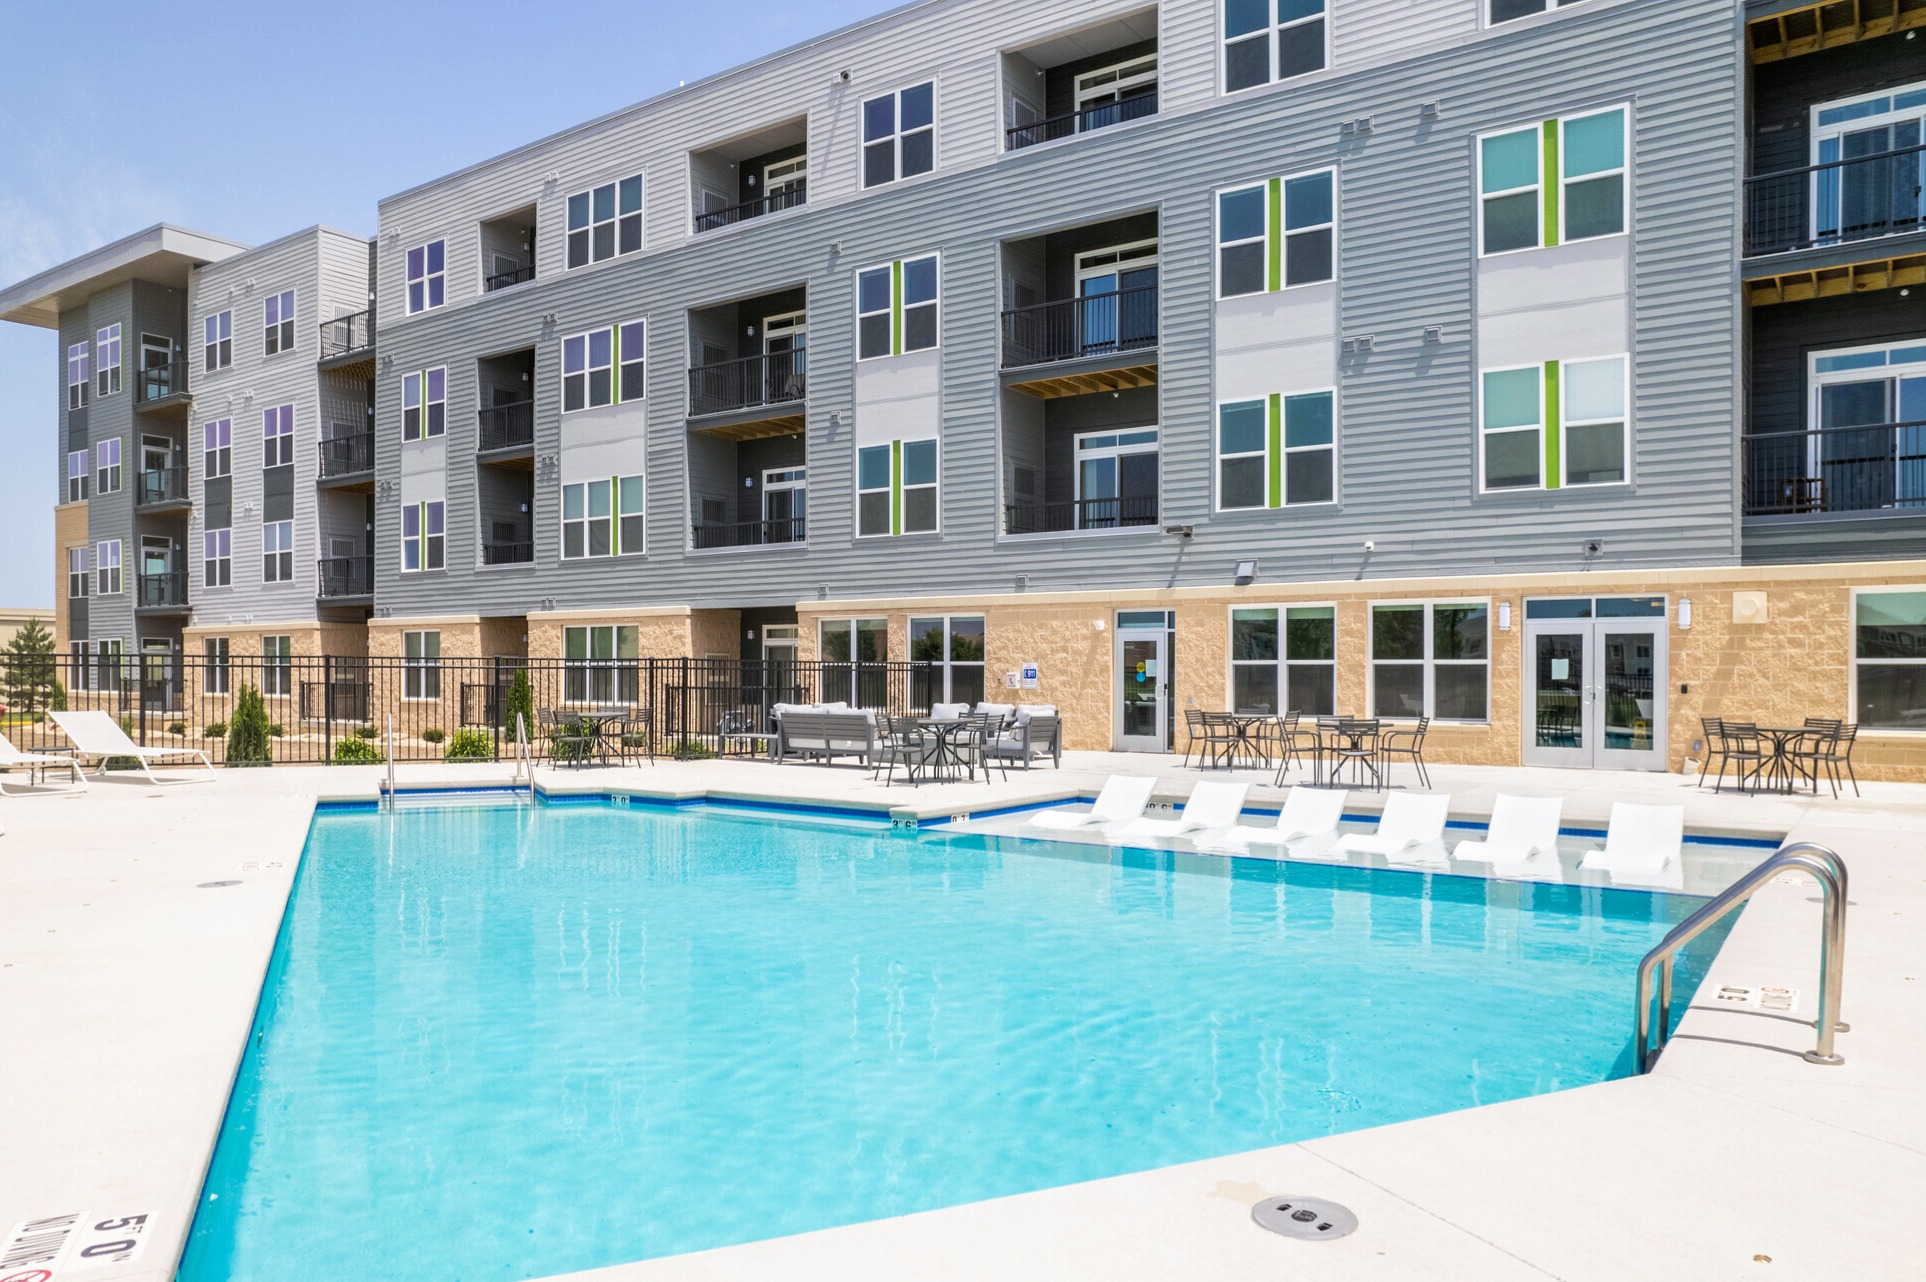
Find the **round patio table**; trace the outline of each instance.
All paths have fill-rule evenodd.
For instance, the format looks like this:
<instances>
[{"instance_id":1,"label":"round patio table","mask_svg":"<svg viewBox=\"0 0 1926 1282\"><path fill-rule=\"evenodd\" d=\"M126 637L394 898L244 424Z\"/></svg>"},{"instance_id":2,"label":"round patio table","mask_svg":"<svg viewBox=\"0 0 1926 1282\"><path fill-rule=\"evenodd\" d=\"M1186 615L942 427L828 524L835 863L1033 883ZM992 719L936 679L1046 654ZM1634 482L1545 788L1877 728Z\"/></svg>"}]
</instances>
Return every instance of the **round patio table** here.
<instances>
[{"instance_id":1,"label":"round patio table","mask_svg":"<svg viewBox=\"0 0 1926 1282\"><path fill-rule=\"evenodd\" d=\"M956 737L962 731L978 724L980 719L972 717L956 718L925 717L915 719L915 724L931 732L935 742L935 750L927 766L939 782L950 781L952 768L966 766L956 745ZM973 779L973 767L969 772Z\"/></svg>"},{"instance_id":2,"label":"round patio table","mask_svg":"<svg viewBox=\"0 0 1926 1282\"><path fill-rule=\"evenodd\" d=\"M1246 757L1259 767L1269 769L1270 755L1260 731L1265 725L1276 725L1279 721L1278 715L1270 713L1232 713L1212 714L1221 718L1231 731L1231 738L1213 758L1212 765L1228 764L1229 768L1238 768L1240 759Z\"/></svg>"},{"instance_id":3,"label":"round patio table","mask_svg":"<svg viewBox=\"0 0 1926 1282\"><path fill-rule=\"evenodd\" d=\"M1793 792L1797 771L1790 754L1794 745L1805 736L1814 733L1812 726L1780 727L1755 725L1755 729L1761 736L1770 740L1770 753L1758 773L1765 776L1767 790Z\"/></svg>"}]
</instances>

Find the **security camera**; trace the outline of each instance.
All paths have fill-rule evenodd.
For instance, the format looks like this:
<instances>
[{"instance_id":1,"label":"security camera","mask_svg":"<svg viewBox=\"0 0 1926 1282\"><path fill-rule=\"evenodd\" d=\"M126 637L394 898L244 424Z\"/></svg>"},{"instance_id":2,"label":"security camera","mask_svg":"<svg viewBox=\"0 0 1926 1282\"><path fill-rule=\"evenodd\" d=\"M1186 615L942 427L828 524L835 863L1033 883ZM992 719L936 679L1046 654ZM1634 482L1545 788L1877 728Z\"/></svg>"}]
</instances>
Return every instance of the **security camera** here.
<instances>
[{"instance_id":1,"label":"security camera","mask_svg":"<svg viewBox=\"0 0 1926 1282\"><path fill-rule=\"evenodd\" d=\"M1584 546L1585 554L1589 556L1595 556L1601 553L1604 545L1602 541L1593 539L1586 542Z\"/></svg>"},{"instance_id":2,"label":"security camera","mask_svg":"<svg viewBox=\"0 0 1926 1282\"><path fill-rule=\"evenodd\" d=\"M832 83L835 84L846 84L851 80L852 76L851 72L846 69L838 72Z\"/></svg>"},{"instance_id":3,"label":"security camera","mask_svg":"<svg viewBox=\"0 0 1926 1282\"><path fill-rule=\"evenodd\" d=\"M1372 539L1364 542L1364 551L1368 554L1375 552L1375 543Z\"/></svg>"}]
</instances>

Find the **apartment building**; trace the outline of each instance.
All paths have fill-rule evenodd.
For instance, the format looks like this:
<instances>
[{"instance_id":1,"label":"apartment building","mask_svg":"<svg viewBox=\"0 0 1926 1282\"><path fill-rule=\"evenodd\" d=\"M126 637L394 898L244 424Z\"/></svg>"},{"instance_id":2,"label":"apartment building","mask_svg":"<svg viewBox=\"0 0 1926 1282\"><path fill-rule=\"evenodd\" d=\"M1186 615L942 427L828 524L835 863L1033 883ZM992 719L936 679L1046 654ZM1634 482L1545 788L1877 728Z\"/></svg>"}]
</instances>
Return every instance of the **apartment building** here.
<instances>
[{"instance_id":1,"label":"apartment building","mask_svg":"<svg viewBox=\"0 0 1926 1282\"><path fill-rule=\"evenodd\" d=\"M970 700L999 687L1065 708L1070 746L1168 751L1188 706L1432 717L1436 759L1675 769L1698 751L1700 715L1857 720L1866 773L1926 775L1925 453L1926 245L1920 206L1926 0L1172 0L1159 4L928 0L574 128L382 200L371 246L309 232L317 274L361 251L369 304L269 277L269 252L200 241L186 319L201 326L233 297L237 352L275 291L292 288L301 342L338 306L371 310L373 342L308 361L313 414L297 411L292 542L316 578L189 587L181 644L297 642L369 655L550 657L600 666L643 655L931 661L942 696ZM68 331L85 362L98 270L82 260L0 294L0 316ZM205 544L219 509L190 457L185 529ZM76 641L149 640L94 601ZM109 517L62 506L63 547L95 542ZM244 517L238 450L227 527L237 555L267 515ZM186 417L197 431L242 404L208 382Z\"/></svg>"}]
</instances>

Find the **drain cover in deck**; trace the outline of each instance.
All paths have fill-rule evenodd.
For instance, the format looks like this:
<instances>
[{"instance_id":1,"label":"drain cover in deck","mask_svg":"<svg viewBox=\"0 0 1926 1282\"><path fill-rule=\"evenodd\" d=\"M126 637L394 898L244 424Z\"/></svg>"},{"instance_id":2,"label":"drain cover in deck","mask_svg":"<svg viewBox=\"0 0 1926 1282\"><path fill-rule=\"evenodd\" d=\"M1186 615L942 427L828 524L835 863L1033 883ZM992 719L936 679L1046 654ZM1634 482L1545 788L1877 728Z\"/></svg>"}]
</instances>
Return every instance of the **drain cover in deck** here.
<instances>
[{"instance_id":1,"label":"drain cover in deck","mask_svg":"<svg viewBox=\"0 0 1926 1282\"><path fill-rule=\"evenodd\" d=\"M1282 1236L1308 1240L1331 1240L1349 1235L1359 1227L1357 1217L1350 1210L1328 1200L1298 1196L1280 1196L1265 1199L1253 1207L1252 1217L1259 1226Z\"/></svg>"}]
</instances>

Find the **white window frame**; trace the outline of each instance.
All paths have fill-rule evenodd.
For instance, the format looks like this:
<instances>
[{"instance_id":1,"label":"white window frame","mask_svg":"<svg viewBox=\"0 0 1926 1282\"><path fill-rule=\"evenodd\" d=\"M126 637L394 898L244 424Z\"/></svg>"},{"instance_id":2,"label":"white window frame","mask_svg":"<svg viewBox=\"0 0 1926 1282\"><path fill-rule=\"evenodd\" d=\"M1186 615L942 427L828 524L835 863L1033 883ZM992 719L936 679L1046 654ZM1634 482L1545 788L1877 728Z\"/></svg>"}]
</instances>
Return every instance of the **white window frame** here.
<instances>
[{"instance_id":1,"label":"white window frame","mask_svg":"<svg viewBox=\"0 0 1926 1282\"><path fill-rule=\"evenodd\" d=\"M223 588L231 586L232 526L203 530L203 588Z\"/></svg>"},{"instance_id":2,"label":"white window frame","mask_svg":"<svg viewBox=\"0 0 1926 1282\"><path fill-rule=\"evenodd\" d=\"M224 478L231 475L232 443L232 421L226 418L203 423L203 480Z\"/></svg>"},{"instance_id":3,"label":"white window frame","mask_svg":"<svg viewBox=\"0 0 1926 1282\"><path fill-rule=\"evenodd\" d=\"M1227 704L1235 709L1238 670L1245 668L1269 668L1273 674L1277 706L1272 711L1277 714L1296 711L1307 717L1334 716L1338 697L1337 671L1338 636L1342 613L1336 600L1277 603L1255 601L1250 603L1237 602L1226 607L1227 630L1226 675ZM1291 611L1328 610L1332 612L1333 656L1330 660L1294 660L1289 657L1288 622ZM1238 660L1233 650L1237 614L1249 611L1269 611L1276 614L1278 626L1278 657L1273 660ZM1333 694L1333 710L1329 713L1289 708L1290 672L1293 667L1329 669Z\"/></svg>"},{"instance_id":4,"label":"white window frame","mask_svg":"<svg viewBox=\"0 0 1926 1282\"><path fill-rule=\"evenodd\" d=\"M294 408L291 403L264 408L263 413L262 440L262 470L292 465L294 458Z\"/></svg>"},{"instance_id":5,"label":"white window frame","mask_svg":"<svg viewBox=\"0 0 1926 1282\"><path fill-rule=\"evenodd\" d=\"M1220 401L1215 405L1211 424L1215 511L1226 513L1261 512L1273 511L1268 504L1270 467L1269 419L1269 397ZM1225 453L1222 447L1222 422L1224 409L1238 406L1261 405L1265 421L1259 449ZM1259 504L1226 506L1224 499L1223 464L1227 460L1238 460L1256 458L1262 462L1262 481Z\"/></svg>"},{"instance_id":6,"label":"white window frame","mask_svg":"<svg viewBox=\"0 0 1926 1282\"><path fill-rule=\"evenodd\" d=\"M293 520L262 521L262 584L293 582L293 551L294 547Z\"/></svg>"},{"instance_id":7,"label":"white window frame","mask_svg":"<svg viewBox=\"0 0 1926 1282\"><path fill-rule=\"evenodd\" d=\"M95 494L102 495L120 492L123 486L123 462L121 437L110 437L96 443L95 452Z\"/></svg>"},{"instance_id":8,"label":"white window frame","mask_svg":"<svg viewBox=\"0 0 1926 1282\"><path fill-rule=\"evenodd\" d=\"M645 173L637 172L570 193L563 199L564 271L578 270L642 251L646 246L646 223L647 185ZM594 207L594 196L602 190L609 190L611 214L606 218L596 218ZM598 256L595 252L595 230L605 226L609 228L610 253ZM621 205L622 187L630 182L636 185L636 209L625 213ZM629 224L634 227L635 245L628 249L622 249L622 232ZM585 237L585 256L581 262L574 261L574 242L577 235ZM585 202L585 220L577 225L571 207L578 198Z\"/></svg>"},{"instance_id":9,"label":"white window frame","mask_svg":"<svg viewBox=\"0 0 1926 1282\"><path fill-rule=\"evenodd\" d=\"M1379 665L1407 666L1422 663L1423 673L1423 716L1443 724L1464 725L1487 725L1491 723L1493 696L1491 680L1494 618L1491 598L1456 597L1440 599L1374 599L1367 602L1366 669L1368 716L1391 720L1413 719L1406 713L1385 713L1376 708L1376 670ZM1486 657L1482 660L1441 660L1435 658L1434 613L1436 607L1482 607L1486 612ZM1435 672L1438 665L1457 667L1479 667L1485 671L1485 717L1479 719L1443 718L1436 714ZM1419 660L1378 660L1375 656L1376 612L1380 607L1423 607L1423 658Z\"/></svg>"},{"instance_id":10,"label":"white window frame","mask_svg":"<svg viewBox=\"0 0 1926 1282\"><path fill-rule=\"evenodd\" d=\"M264 635L261 640L262 652L260 694L268 698L287 698L292 692L291 635Z\"/></svg>"},{"instance_id":11,"label":"white window frame","mask_svg":"<svg viewBox=\"0 0 1926 1282\"><path fill-rule=\"evenodd\" d=\"M570 414L627 403L642 403L647 397L647 324L645 318L607 325L565 336L561 341L560 351L563 374L562 414ZM593 401L594 375L606 372L608 400ZM607 335L608 360L598 363L593 359L593 345L596 337ZM625 384L633 371L641 382L640 395L633 397L624 396ZM571 370L570 366L579 354L580 368ZM571 404L571 394L578 396L581 404ZM632 355L628 350L631 340L637 351Z\"/></svg>"},{"instance_id":12,"label":"white window frame","mask_svg":"<svg viewBox=\"0 0 1926 1282\"><path fill-rule=\"evenodd\" d=\"M988 675L988 637L987 616L982 614L943 615L932 614L912 614L906 621L908 650L905 657L913 662L928 663L941 670L942 698L932 702L954 702L954 673L956 668L982 669L983 699L988 699L991 692ZM954 639L954 624L959 621L974 621L982 625L984 656L982 662L953 659ZM937 661L916 660L911 658L918 633L917 624L938 621L943 623L943 657Z\"/></svg>"},{"instance_id":13,"label":"white window frame","mask_svg":"<svg viewBox=\"0 0 1926 1282\"><path fill-rule=\"evenodd\" d=\"M1476 385L1476 408L1478 428L1477 470L1478 494L1499 494L1543 493L1547 490L1545 465L1544 362L1536 362L1531 364L1498 366L1478 369ZM1487 400L1484 392L1486 375L1523 371L1532 370L1536 381L1536 396L1537 416L1535 424L1490 428L1486 426ZM1533 486L1489 486L1486 463L1487 441L1490 434L1521 434L1528 430L1536 435L1537 481Z\"/></svg>"},{"instance_id":14,"label":"white window frame","mask_svg":"<svg viewBox=\"0 0 1926 1282\"><path fill-rule=\"evenodd\" d=\"M98 691L115 691L120 689L124 674L125 642L123 638L100 638L93 641L95 681L91 688ZM109 674L103 679L102 673Z\"/></svg>"},{"instance_id":15,"label":"white window frame","mask_svg":"<svg viewBox=\"0 0 1926 1282\"><path fill-rule=\"evenodd\" d=\"M289 289L268 297L263 301L264 357L296 351L295 312L295 290ZM269 319L269 308L274 308L274 319Z\"/></svg>"},{"instance_id":16,"label":"white window frame","mask_svg":"<svg viewBox=\"0 0 1926 1282\"><path fill-rule=\"evenodd\" d=\"M580 625L564 627L564 705L578 707L607 707L635 703L639 692L639 628L635 625L614 624L610 625ZM569 653L572 633L581 636L582 657L572 657ZM607 655L597 655L598 641L606 641ZM623 656L625 639L630 655Z\"/></svg>"},{"instance_id":17,"label":"white window frame","mask_svg":"<svg viewBox=\"0 0 1926 1282\"><path fill-rule=\"evenodd\" d=\"M1256 30L1233 38L1224 33L1225 15L1224 0L1216 0L1213 21L1217 34L1219 90L1224 95L1247 93L1330 70L1332 65L1332 0L1325 0L1319 12L1284 21L1278 21L1278 0L1269 0L1269 22L1261 30L1267 49L1267 78L1261 82L1232 90L1228 83L1229 45L1234 42L1240 43L1258 38ZM1280 80L1277 53L1277 35L1284 28L1302 26L1319 21L1323 23L1323 46L1321 66Z\"/></svg>"},{"instance_id":18,"label":"white window frame","mask_svg":"<svg viewBox=\"0 0 1926 1282\"><path fill-rule=\"evenodd\" d=\"M68 388L67 407L70 411L87 408L91 386L90 367L90 347L86 341L68 346L66 359Z\"/></svg>"},{"instance_id":19,"label":"white window frame","mask_svg":"<svg viewBox=\"0 0 1926 1282\"><path fill-rule=\"evenodd\" d=\"M899 487L903 518L902 535L941 533L942 524L941 501L942 467L942 451L940 438L923 437L897 442L901 458L902 473ZM929 443L935 454L935 479L929 482L912 484L908 478L908 454L911 446ZM908 518L910 493L929 489L933 496L932 505L934 524L927 529L910 529Z\"/></svg>"},{"instance_id":20,"label":"white window frame","mask_svg":"<svg viewBox=\"0 0 1926 1282\"><path fill-rule=\"evenodd\" d=\"M122 325L117 322L97 331L95 339L96 398L103 398L119 393L122 389Z\"/></svg>"},{"instance_id":21,"label":"white window frame","mask_svg":"<svg viewBox=\"0 0 1926 1282\"><path fill-rule=\"evenodd\" d=\"M403 702L440 702L441 696L440 631L431 629L403 631Z\"/></svg>"},{"instance_id":22,"label":"white window frame","mask_svg":"<svg viewBox=\"0 0 1926 1282\"><path fill-rule=\"evenodd\" d=\"M880 538L892 536L894 523L892 509L896 484L894 452L899 442L889 441L858 447L857 458L855 527L857 538ZM883 528L879 530L864 530L863 525L863 497L880 493L885 496ZM863 486L862 481L863 455L880 450L884 454L884 483L880 486Z\"/></svg>"},{"instance_id":23,"label":"white window frame","mask_svg":"<svg viewBox=\"0 0 1926 1282\"><path fill-rule=\"evenodd\" d=\"M1279 440L1281 452L1279 510L1298 509L1335 505L1340 499L1339 443L1341 419L1338 391L1333 387L1281 394L1280 405ZM1330 400L1331 440L1324 444L1293 446L1289 443L1288 406L1293 399L1324 395ZM1296 502L1291 501L1289 484L1292 456L1328 450L1330 457L1330 499Z\"/></svg>"},{"instance_id":24,"label":"white window frame","mask_svg":"<svg viewBox=\"0 0 1926 1282\"><path fill-rule=\"evenodd\" d=\"M883 187L933 174L940 169L937 132L941 83L938 78L932 76L929 80L903 85L893 90L868 96L858 103L856 127L858 153L857 166L862 189L867 190ZM893 130L886 136L892 148L892 178L874 183L869 182L867 172L867 155L870 148L883 143L885 138L868 139L865 129L868 104L885 98L891 99ZM930 169L914 175L903 174L903 143L906 137L926 132L930 135L931 160ZM930 90L930 123L907 131L903 129L902 94L926 87Z\"/></svg>"},{"instance_id":25,"label":"white window frame","mask_svg":"<svg viewBox=\"0 0 1926 1282\"><path fill-rule=\"evenodd\" d=\"M405 314L411 316L437 309L447 303L447 243L445 238L436 238L408 248L403 255L403 297ZM441 265L439 270L430 270L430 250L439 247ZM410 260L416 252L421 254L422 264L420 274L416 273ZM443 293L440 301L433 301L433 288L436 283L440 284ZM419 302L417 302L417 287L419 287Z\"/></svg>"},{"instance_id":26,"label":"white window frame","mask_svg":"<svg viewBox=\"0 0 1926 1282\"><path fill-rule=\"evenodd\" d=\"M66 502L71 503L84 501L88 499L91 474L91 463L90 450L70 451L67 456L67 473Z\"/></svg>"},{"instance_id":27,"label":"white window frame","mask_svg":"<svg viewBox=\"0 0 1926 1282\"><path fill-rule=\"evenodd\" d=\"M1113 94L1118 96L1116 102L1099 106L1117 106L1120 119L1115 123L1128 123L1121 119L1123 94L1126 89L1158 83L1160 63L1158 51L1153 52L1081 73L1076 77L1073 88L1073 108L1077 125L1075 133L1085 132L1083 117L1086 112L1099 109L1088 105L1093 99ZM1114 76L1113 80L1100 85L1088 83L1100 76Z\"/></svg>"},{"instance_id":28,"label":"white window frame","mask_svg":"<svg viewBox=\"0 0 1926 1282\"><path fill-rule=\"evenodd\" d=\"M402 546L401 573L441 572L445 570L446 511L445 499L402 504ZM411 551L417 561L412 567L407 563ZM411 515L414 519L415 531L409 531Z\"/></svg>"},{"instance_id":29,"label":"white window frame","mask_svg":"<svg viewBox=\"0 0 1926 1282\"><path fill-rule=\"evenodd\" d=\"M1629 105L1617 104L1592 110L1575 112L1555 118L1558 143L1559 224L1560 245L1602 240L1629 235L1631 218L1632 177L1631 172L1633 119ZM1621 156L1618 167L1571 177L1566 173L1570 150L1565 136L1569 123L1612 114L1620 116ZM1572 185L1613 177L1620 177L1620 228L1615 232L1584 236L1575 241L1568 229L1568 217L1571 206L1569 195ZM1541 191L1540 223L1542 240L1542 195Z\"/></svg>"},{"instance_id":30,"label":"white window frame","mask_svg":"<svg viewBox=\"0 0 1926 1282\"><path fill-rule=\"evenodd\" d=\"M1478 251L1480 258L1536 251L1543 248L1544 207L1543 120L1483 132L1474 136L1474 190L1477 202L1476 212ZM1532 137L1535 159L1532 184L1490 192L1484 190L1484 150L1486 141L1520 133L1529 133ZM1529 191L1534 195L1534 244L1495 250L1487 248L1485 206L1490 201L1519 195Z\"/></svg>"},{"instance_id":31,"label":"white window frame","mask_svg":"<svg viewBox=\"0 0 1926 1282\"><path fill-rule=\"evenodd\" d=\"M1158 423L1125 427L1101 428L1075 432L1072 442L1072 474L1076 524L1074 528L1079 531L1085 529L1084 522L1082 483L1082 463L1087 460L1112 459L1118 462L1118 476L1121 481L1121 463L1124 458L1147 454L1159 457L1159 495L1161 499L1161 432ZM1104 500L1118 503L1118 517L1111 529L1137 528L1123 525L1121 495L1113 495ZM1112 444L1085 450L1084 441L1101 437L1117 438ZM1124 437L1139 438L1147 435L1150 440L1135 439L1125 442Z\"/></svg>"},{"instance_id":32,"label":"white window frame","mask_svg":"<svg viewBox=\"0 0 1926 1282\"><path fill-rule=\"evenodd\" d=\"M229 693L231 652L229 637L205 637L203 647L203 693L213 695L225 695Z\"/></svg>"},{"instance_id":33,"label":"white window frame","mask_svg":"<svg viewBox=\"0 0 1926 1282\"><path fill-rule=\"evenodd\" d=\"M1339 218L1341 191L1338 166L1330 165L1219 188L1212 192L1213 262L1214 297L1220 301L1337 282L1339 272ZM1329 220L1296 228L1289 227L1289 183L1328 174L1331 206ZM1224 250L1259 243L1263 248L1264 286L1258 290L1227 295L1224 291ZM1290 240L1328 230L1331 239L1327 276L1293 283L1289 278ZM1263 194L1264 212L1259 235L1227 241L1222 238L1223 198L1253 191ZM1269 268L1273 252L1271 242L1273 223L1283 243L1276 248L1280 277L1275 291L1270 286ZM1272 186L1274 182L1282 208L1272 209Z\"/></svg>"},{"instance_id":34,"label":"white window frame","mask_svg":"<svg viewBox=\"0 0 1926 1282\"><path fill-rule=\"evenodd\" d=\"M1559 396L1560 424L1560 481L1562 489L1597 489L1631 484L1632 474L1633 407L1631 396L1631 361L1629 353L1611 356L1560 360ZM1568 408L1571 384L1570 371L1573 366L1600 364L1614 360L1620 364L1621 402L1622 414L1620 418L1622 476L1616 481L1581 482L1572 480L1570 470L1571 455L1570 439L1573 426L1588 427L1611 423L1612 419L1575 419Z\"/></svg>"},{"instance_id":35,"label":"white window frame","mask_svg":"<svg viewBox=\"0 0 1926 1282\"><path fill-rule=\"evenodd\" d=\"M204 372L210 373L229 368L232 363L232 312L230 308L204 317Z\"/></svg>"},{"instance_id":36,"label":"white window frame","mask_svg":"<svg viewBox=\"0 0 1926 1282\"><path fill-rule=\"evenodd\" d=\"M122 559L122 540L110 539L95 544L96 595L120 595L124 590L124 583Z\"/></svg>"},{"instance_id":37,"label":"white window frame","mask_svg":"<svg viewBox=\"0 0 1926 1282\"><path fill-rule=\"evenodd\" d=\"M403 376L403 423L402 440L408 442L440 438L446 434L447 368L438 366L408 373ZM436 395L437 381L441 391Z\"/></svg>"},{"instance_id":38,"label":"white window frame","mask_svg":"<svg viewBox=\"0 0 1926 1282\"><path fill-rule=\"evenodd\" d=\"M1858 722L1860 706L1860 669L1862 663L1884 666L1926 666L1926 655L1916 659L1861 659L1858 654L1858 609L1860 599L1865 596L1926 594L1926 584L1882 584L1876 587L1855 587L1851 588L1846 645L1846 653L1849 678L1850 720ZM1866 724L1862 728L1868 733L1881 735L1926 736L1926 724L1914 729Z\"/></svg>"},{"instance_id":39,"label":"white window frame","mask_svg":"<svg viewBox=\"0 0 1926 1282\"><path fill-rule=\"evenodd\" d=\"M88 546L82 545L67 548L68 572L68 599L84 599L90 595L92 573Z\"/></svg>"},{"instance_id":40,"label":"white window frame","mask_svg":"<svg viewBox=\"0 0 1926 1282\"><path fill-rule=\"evenodd\" d=\"M941 252L920 254L860 269L855 274L855 304L857 319L857 360L861 362L942 349L943 262ZM931 298L913 303L907 302L905 285L910 265L930 262L935 291ZM889 318L888 350L865 355L862 346L862 321L882 314ZM886 272L888 304L885 309L863 308L862 285L864 278ZM909 346L909 314L926 309L934 313L931 329L933 341L926 346Z\"/></svg>"},{"instance_id":41,"label":"white window frame","mask_svg":"<svg viewBox=\"0 0 1926 1282\"><path fill-rule=\"evenodd\" d=\"M1581 0L1537 0L1541 7L1532 13L1518 15L1509 18L1497 19L1492 16L1492 7L1496 0L1485 0L1480 6L1482 23L1486 28L1503 26L1508 23L1544 17L1548 13L1553 13L1581 2Z\"/></svg>"}]
</instances>

